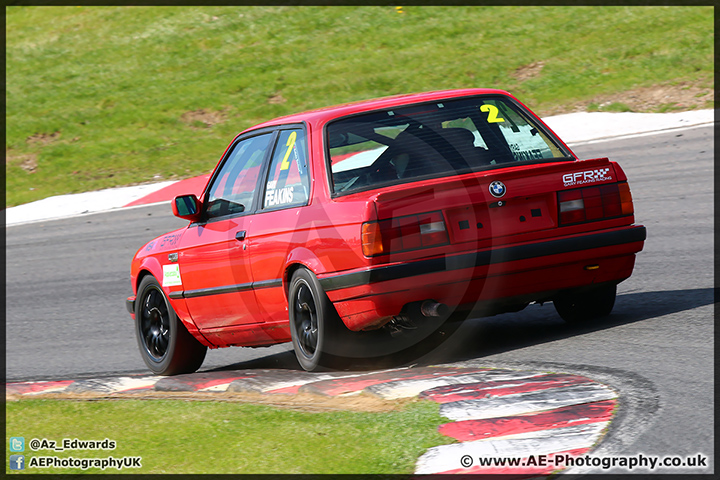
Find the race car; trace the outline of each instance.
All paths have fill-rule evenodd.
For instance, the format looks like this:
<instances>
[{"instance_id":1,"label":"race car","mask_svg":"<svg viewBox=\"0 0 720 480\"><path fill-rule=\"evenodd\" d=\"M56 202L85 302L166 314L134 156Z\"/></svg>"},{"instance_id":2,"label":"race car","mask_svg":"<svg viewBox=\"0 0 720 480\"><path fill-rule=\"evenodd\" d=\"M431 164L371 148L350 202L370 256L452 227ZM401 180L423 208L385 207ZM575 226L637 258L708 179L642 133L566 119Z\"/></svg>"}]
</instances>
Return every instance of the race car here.
<instances>
[{"instance_id":1,"label":"race car","mask_svg":"<svg viewBox=\"0 0 720 480\"><path fill-rule=\"evenodd\" d=\"M300 366L307 371L340 367L346 358L376 355L379 340L405 348L451 317L470 318L520 310L530 303L552 302L562 319L572 322L608 315L614 306L617 284L631 276L636 255L643 247L647 229L634 223L633 201L626 176L618 164L606 158L581 160L540 119L510 93L493 89L461 89L395 96L325 108L275 119L240 132L225 150L199 198L192 194L177 196L172 203L173 214L188 221L187 226L154 239L139 249L131 263L132 295L126 306L135 322L140 353L151 371L162 376L195 371L202 365L207 349L234 346L260 347L291 341Z\"/></svg>"}]
</instances>

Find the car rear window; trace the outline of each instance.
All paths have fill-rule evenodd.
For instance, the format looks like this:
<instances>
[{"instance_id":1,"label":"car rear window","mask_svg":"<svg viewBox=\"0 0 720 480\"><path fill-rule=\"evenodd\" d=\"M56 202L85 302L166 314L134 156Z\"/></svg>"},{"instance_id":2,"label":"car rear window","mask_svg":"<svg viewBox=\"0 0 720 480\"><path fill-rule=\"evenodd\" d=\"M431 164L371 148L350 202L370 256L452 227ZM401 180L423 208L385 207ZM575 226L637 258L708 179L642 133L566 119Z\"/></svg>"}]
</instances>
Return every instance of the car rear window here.
<instances>
[{"instance_id":1,"label":"car rear window","mask_svg":"<svg viewBox=\"0 0 720 480\"><path fill-rule=\"evenodd\" d=\"M334 193L341 194L392 184L414 181L420 178L456 175L520 162L527 163L567 160L572 155L517 104L502 96L481 96L408 106L358 115L334 121L326 127L326 140Z\"/></svg>"}]
</instances>

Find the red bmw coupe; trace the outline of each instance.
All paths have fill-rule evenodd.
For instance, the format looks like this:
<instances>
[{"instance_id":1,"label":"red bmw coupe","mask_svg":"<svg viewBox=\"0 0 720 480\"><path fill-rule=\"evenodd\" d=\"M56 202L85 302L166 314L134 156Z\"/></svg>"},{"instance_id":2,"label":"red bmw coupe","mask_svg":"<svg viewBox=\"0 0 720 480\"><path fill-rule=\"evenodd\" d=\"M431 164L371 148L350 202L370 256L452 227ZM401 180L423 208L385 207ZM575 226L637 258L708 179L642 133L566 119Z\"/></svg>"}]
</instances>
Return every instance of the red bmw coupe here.
<instances>
[{"instance_id":1,"label":"red bmw coupe","mask_svg":"<svg viewBox=\"0 0 720 480\"><path fill-rule=\"evenodd\" d=\"M143 359L155 374L168 375L198 370L208 348L235 346L257 347L292 341L300 365L308 371L337 367L345 357L372 352L371 341L381 335L401 344L403 335L423 324L442 322L454 313L479 316L519 310L530 303L552 301L562 319L575 321L609 314L614 304L617 284L628 278L646 237L645 227L634 224L633 202L625 174L618 164L605 158L581 160L529 109L507 92L488 89L466 89L397 96L326 108L271 120L240 133L224 152L200 198L190 194L176 197L171 205L175 215L188 221L188 226L154 239L140 249L132 261L131 278L134 295L127 300Z\"/></svg>"}]
</instances>

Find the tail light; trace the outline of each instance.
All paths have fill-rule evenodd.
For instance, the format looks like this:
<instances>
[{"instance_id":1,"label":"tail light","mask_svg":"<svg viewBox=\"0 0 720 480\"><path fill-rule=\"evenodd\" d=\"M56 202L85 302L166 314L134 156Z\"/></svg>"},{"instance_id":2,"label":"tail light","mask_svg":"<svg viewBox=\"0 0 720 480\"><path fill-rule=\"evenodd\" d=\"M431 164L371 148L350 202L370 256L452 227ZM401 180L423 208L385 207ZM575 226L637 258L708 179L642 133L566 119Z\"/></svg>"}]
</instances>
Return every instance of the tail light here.
<instances>
[{"instance_id":1,"label":"tail light","mask_svg":"<svg viewBox=\"0 0 720 480\"><path fill-rule=\"evenodd\" d=\"M560 225L565 225L583 222L630 215L634 213L631 193L627 182L583 188L558 192L559 220Z\"/></svg>"},{"instance_id":2,"label":"tail light","mask_svg":"<svg viewBox=\"0 0 720 480\"><path fill-rule=\"evenodd\" d=\"M417 215L412 215L377 221L367 222L362 225L361 237L363 254L367 257L443 245L449 243L447 229L441 212L430 212Z\"/></svg>"}]
</instances>

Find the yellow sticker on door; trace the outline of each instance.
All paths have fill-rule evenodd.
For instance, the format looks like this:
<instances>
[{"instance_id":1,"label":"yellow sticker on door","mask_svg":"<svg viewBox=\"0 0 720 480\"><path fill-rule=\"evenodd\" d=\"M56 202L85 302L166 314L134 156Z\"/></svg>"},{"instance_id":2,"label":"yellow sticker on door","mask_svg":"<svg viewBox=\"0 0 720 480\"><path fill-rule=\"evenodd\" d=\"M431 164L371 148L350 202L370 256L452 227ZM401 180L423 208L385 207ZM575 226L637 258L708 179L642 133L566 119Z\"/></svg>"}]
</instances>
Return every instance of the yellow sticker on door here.
<instances>
[{"instance_id":1,"label":"yellow sticker on door","mask_svg":"<svg viewBox=\"0 0 720 480\"><path fill-rule=\"evenodd\" d=\"M165 287L173 286L182 285L182 281L181 278L178 264L173 264L169 265L163 265L163 279L162 286Z\"/></svg>"}]
</instances>

